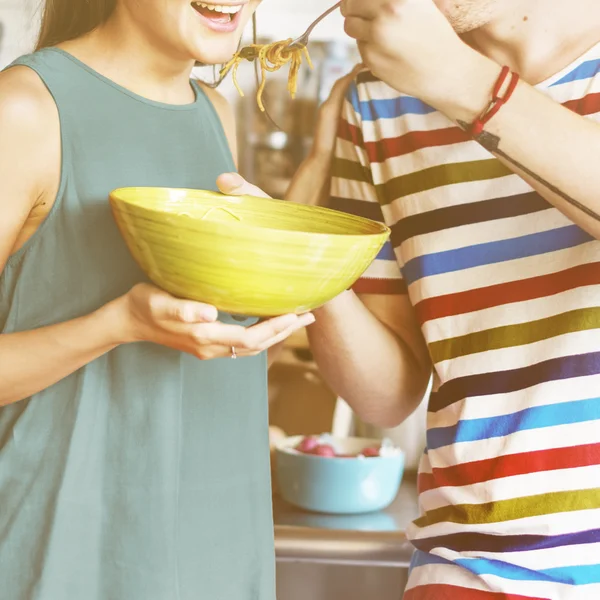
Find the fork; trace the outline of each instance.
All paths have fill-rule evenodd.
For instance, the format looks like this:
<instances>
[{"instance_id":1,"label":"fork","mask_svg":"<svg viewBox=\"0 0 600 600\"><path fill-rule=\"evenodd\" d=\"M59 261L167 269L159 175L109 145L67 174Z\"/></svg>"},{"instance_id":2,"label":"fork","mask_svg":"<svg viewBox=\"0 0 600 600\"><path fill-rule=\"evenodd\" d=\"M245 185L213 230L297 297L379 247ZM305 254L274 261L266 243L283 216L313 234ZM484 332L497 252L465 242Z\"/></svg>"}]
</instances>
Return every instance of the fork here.
<instances>
[{"instance_id":1,"label":"fork","mask_svg":"<svg viewBox=\"0 0 600 600\"><path fill-rule=\"evenodd\" d=\"M288 47L291 48L298 48L302 49L306 47L308 43L310 35L316 26L324 19L333 12L341 7L342 2L338 2L318 17L310 26L303 35L291 42Z\"/></svg>"}]
</instances>

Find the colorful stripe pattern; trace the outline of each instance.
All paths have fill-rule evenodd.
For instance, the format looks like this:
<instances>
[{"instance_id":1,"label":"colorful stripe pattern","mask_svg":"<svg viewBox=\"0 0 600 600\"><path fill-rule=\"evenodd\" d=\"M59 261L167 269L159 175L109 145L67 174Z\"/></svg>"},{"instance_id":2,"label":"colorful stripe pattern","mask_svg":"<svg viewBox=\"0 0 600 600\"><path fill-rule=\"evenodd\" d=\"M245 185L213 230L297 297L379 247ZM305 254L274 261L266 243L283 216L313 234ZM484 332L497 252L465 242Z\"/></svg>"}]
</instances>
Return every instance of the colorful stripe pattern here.
<instances>
[{"instance_id":1,"label":"colorful stripe pattern","mask_svg":"<svg viewBox=\"0 0 600 600\"><path fill-rule=\"evenodd\" d=\"M434 390L429 403L427 441L419 476L421 516L408 531L416 550L405 600L572 600L600 598L600 243L568 219L440 113L420 101L395 92L369 74L361 74L348 96L340 126L334 166L331 207L387 223L392 231L391 240L355 287L360 294L407 294L427 342L434 367ZM569 110L600 122L600 44L562 72L537 87Z\"/></svg>"}]
</instances>

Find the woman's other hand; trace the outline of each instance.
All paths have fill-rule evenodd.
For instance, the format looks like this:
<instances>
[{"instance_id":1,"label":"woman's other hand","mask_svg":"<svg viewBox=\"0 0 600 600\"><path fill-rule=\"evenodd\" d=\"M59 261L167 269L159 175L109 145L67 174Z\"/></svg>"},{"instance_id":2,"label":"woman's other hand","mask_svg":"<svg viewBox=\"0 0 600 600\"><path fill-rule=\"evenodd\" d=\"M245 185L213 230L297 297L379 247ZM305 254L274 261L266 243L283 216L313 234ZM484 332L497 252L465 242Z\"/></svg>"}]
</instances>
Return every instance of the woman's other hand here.
<instances>
[{"instance_id":1,"label":"woman's other hand","mask_svg":"<svg viewBox=\"0 0 600 600\"><path fill-rule=\"evenodd\" d=\"M151 342L191 354L203 360L227 357L231 357L234 349L237 356L244 357L257 355L283 341L293 333L313 322L315 318L310 313L299 316L295 315L286 315L263 321L251 327L225 324L218 321L218 312L215 307L205 304L176 298L154 286L149 284L139 284L118 301L121 309L120 331L124 342Z\"/></svg>"}]
</instances>

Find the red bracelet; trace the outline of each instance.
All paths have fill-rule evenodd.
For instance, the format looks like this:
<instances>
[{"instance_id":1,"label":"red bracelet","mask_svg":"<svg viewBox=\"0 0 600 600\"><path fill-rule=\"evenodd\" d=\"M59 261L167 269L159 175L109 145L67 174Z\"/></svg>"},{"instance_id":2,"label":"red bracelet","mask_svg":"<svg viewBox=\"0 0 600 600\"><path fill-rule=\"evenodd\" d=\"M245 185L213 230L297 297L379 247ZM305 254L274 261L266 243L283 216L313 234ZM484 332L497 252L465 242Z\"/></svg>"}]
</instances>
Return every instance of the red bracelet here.
<instances>
[{"instance_id":1,"label":"red bracelet","mask_svg":"<svg viewBox=\"0 0 600 600\"><path fill-rule=\"evenodd\" d=\"M486 124L495 116L505 103L509 100L516 88L519 80L519 74L511 72L508 66L504 66L498 79L494 87L491 102L485 110L473 123L470 128L470 132L473 137L479 136L483 131ZM500 96L501 91L510 73L511 80L503 96Z\"/></svg>"}]
</instances>

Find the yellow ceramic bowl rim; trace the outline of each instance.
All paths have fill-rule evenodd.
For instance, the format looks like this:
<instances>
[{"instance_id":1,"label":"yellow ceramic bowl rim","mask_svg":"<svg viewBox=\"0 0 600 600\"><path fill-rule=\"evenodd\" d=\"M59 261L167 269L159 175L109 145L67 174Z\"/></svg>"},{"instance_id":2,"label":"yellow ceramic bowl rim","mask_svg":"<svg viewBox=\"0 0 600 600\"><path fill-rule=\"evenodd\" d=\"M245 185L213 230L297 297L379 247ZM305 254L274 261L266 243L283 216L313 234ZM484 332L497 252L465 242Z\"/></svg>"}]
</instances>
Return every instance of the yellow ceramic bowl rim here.
<instances>
[{"instance_id":1,"label":"yellow ceramic bowl rim","mask_svg":"<svg viewBox=\"0 0 600 600\"><path fill-rule=\"evenodd\" d=\"M349 234L329 232L320 232L302 231L262 227L245 223L241 221L227 221L227 223L212 220L202 221L203 225L217 231L224 228L228 231L239 229L249 229L279 231L293 237L297 237L309 235L314 236L340 236L346 238L357 238L364 239L368 237L379 237L385 234L389 235L392 231L386 225L377 221L328 208L316 206L307 206L298 204L297 206L306 208L315 213L325 215L342 215L350 220L380 229L369 233L355 233ZM228 198L234 200L251 199L274 205L285 201L276 199L250 195L233 196L212 191L187 188L153 187L147 186L135 187L120 187L110 192L110 200L133 206L142 211L158 215L165 215L164 211L142 205L133 198L124 198L122 193L131 191L158 190L169 192L188 192L193 194L199 192L215 197ZM174 216L187 216L173 213ZM197 221L199 220L188 216L192 220Z\"/></svg>"}]
</instances>

